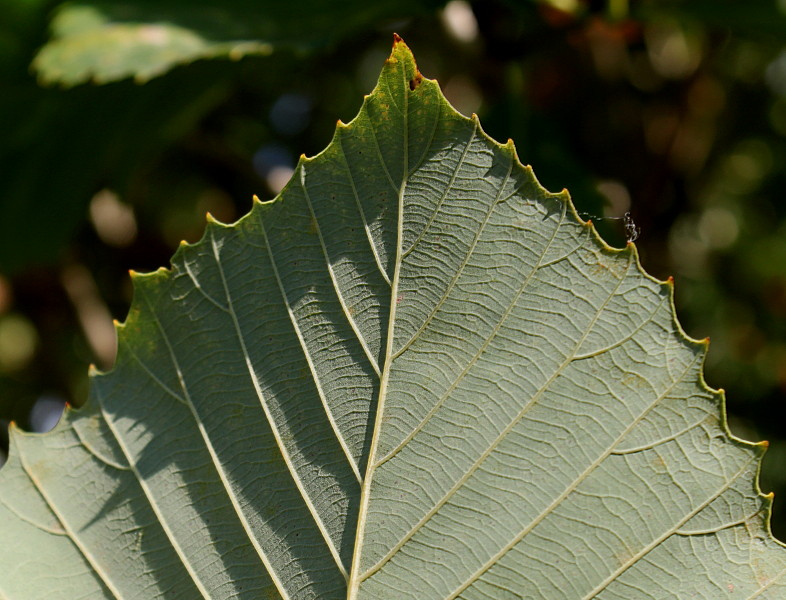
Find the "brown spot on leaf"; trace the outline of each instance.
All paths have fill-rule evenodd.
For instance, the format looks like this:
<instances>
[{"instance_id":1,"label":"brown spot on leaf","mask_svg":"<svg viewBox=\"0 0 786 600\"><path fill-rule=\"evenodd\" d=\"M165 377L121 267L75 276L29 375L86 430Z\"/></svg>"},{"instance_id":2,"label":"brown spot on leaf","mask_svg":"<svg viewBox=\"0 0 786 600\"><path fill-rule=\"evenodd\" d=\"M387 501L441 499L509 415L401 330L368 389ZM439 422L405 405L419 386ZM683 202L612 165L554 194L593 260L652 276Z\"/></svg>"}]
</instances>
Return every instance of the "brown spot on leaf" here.
<instances>
[{"instance_id":1,"label":"brown spot on leaf","mask_svg":"<svg viewBox=\"0 0 786 600\"><path fill-rule=\"evenodd\" d=\"M409 80L409 87L411 91L414 91L421 83L423 79L422 74L418 71L415 76L414 78Z\"/></svg>"},{"instance_id":2,"label":"brown spot on leaf","mask_svg":"<svg viewBox=\"0 0 786 600\"><path fill-rule=\"evenodd\" d=\"M646 379L639 375L634 373L628 373L621 381L621 383L629 387L642 389L646 387L647 383Z\"/></svg>"}]
</instances>

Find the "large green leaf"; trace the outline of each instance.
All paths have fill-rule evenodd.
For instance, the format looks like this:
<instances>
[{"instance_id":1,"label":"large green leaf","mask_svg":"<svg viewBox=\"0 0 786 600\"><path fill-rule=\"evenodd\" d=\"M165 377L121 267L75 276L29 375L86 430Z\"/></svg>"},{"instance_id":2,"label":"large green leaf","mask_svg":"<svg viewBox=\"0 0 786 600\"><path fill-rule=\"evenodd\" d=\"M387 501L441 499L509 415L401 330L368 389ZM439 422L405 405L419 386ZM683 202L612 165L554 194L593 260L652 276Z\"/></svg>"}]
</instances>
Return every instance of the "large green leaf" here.
<instances>
[{"instance_id":1,"label":"large green leaf","mask_svg":"<svg viewBox=\"0 0 786 600\"><path fill-rule=\"evenodd\" d=\"M88 406L68 412L53 432L37 436L13 430L11 456L0 474L0 598L364 598L375 599L588 598L782 598L786 590L786 552L767 530L771 499L759 493L755 479L763 447L733 439L725 424L722 393L707 388L700 373L707 343L688 340L674 318L671 282L658 282L641 271L633 244L622 250L609 249L575 214L567 194L549 194L517 160L511 142L501 147L447 104L435 83L422 78L407 47L398 40L376 87L351 125L339 125L330 147L312 159L302 158L291 183L274 202L260 203L235 226L210 222L202 242L180 248L170 269L134 277L136 295L126 323L119 327L119 358L113 372L93 377Z\"/></svg>"}]
</instances>

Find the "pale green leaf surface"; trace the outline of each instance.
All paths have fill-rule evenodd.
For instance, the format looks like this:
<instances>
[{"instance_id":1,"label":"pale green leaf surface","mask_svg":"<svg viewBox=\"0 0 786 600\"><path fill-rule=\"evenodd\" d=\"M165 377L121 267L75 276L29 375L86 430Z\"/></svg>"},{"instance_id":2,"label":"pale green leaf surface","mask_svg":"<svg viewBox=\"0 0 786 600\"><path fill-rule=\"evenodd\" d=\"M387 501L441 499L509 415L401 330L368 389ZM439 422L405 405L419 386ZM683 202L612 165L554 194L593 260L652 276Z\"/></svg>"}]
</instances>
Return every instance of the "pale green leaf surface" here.
<instances>
[{"instance_id":1,"label":"pale green leaf surface","mask_svg":"<svg viewBox=\"0 0 786 600\"><path fill-rule=\"evenodd\" d=\"M53 433L33 436L14 429L10 459L0 474L0 599L151 598L583 599L720 598L775 600L786 595L786 550L768 533L771 498L758 492L757 471L763 447L733 439L725 424L722 393L707 388L701 375L706 343L688 340L674 318L671 283L653 280L640 269L634 246L612 250L578 219L566 194L548 194L517 160L511 143L501 147L447 104L435 83L420 77L408 48L398 41L376 87L351 125L339 124L332 144L316 158L302 159L288 187L271 203L256 203L250 214L231 227L211 221L202 242L180 247L169 270L134 276L136 295L125 324L119 327L119 357L112 372L93 377L88 407L67 413Z\"/></svg>"}]
</instances>

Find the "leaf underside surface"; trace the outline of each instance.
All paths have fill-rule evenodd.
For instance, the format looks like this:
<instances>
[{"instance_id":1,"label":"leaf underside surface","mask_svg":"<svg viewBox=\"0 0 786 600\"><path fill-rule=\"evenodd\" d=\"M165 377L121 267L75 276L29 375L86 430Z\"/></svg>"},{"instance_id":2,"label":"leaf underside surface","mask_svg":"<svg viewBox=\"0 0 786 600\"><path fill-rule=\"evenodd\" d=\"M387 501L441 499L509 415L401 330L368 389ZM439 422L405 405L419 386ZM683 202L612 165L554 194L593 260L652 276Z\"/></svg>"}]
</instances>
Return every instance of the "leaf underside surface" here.
<instances>
[{"instance_id":1,"label":"leaf underside surface","mask_svg":"<svg viewBox=\"0 0 786 600\"><path fill-rule=\"evenodd\" d=\"M0 473L0 596L3 600L109 598L514 599L783 598L786 593L786 551L768 532L771 497L760 494L756 476L764 447L732 438L725 421L723 395L704 384L701 370L707 344L686 338L674 316L671 281L660 282L643 273L633 245L612 250L576 215L567 193L549 194L517 159L512 142L501 146L447 103L435 82L422 78L408 48L397 38L377 86L350 125L339 124L332 142L318 157L302 158L288 186L273 202L256 202L250 213L233 226L210 221L201 242L180 247L170 269L133 277L136 294L126 322L118 327L119 356L112 372L92 375L90 400L82 410L69 409L53 432L39 436L13 429L10 459Z\"/></svg>"}]
</instances>

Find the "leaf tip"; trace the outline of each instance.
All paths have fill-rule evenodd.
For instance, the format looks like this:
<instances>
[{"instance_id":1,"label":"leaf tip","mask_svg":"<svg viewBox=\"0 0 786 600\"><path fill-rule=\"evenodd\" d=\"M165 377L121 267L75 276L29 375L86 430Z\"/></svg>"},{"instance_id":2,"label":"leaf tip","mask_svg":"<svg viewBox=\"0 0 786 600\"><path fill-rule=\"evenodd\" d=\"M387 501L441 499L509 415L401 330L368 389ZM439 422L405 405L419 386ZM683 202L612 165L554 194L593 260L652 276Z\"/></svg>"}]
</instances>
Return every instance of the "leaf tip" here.
<instances>
[{"instance_id":1,"label":"leaf tip","mask_svg":"<svg viewBox=\"0 0 786 600\"><path fill-rule=\"evenodd\" d=\"M394 48L395 48L397 44L403 43L403 40L400 35L394 32L393 34L393 38L394 42L393 41Z\"/></svg>"}]
</instances>

